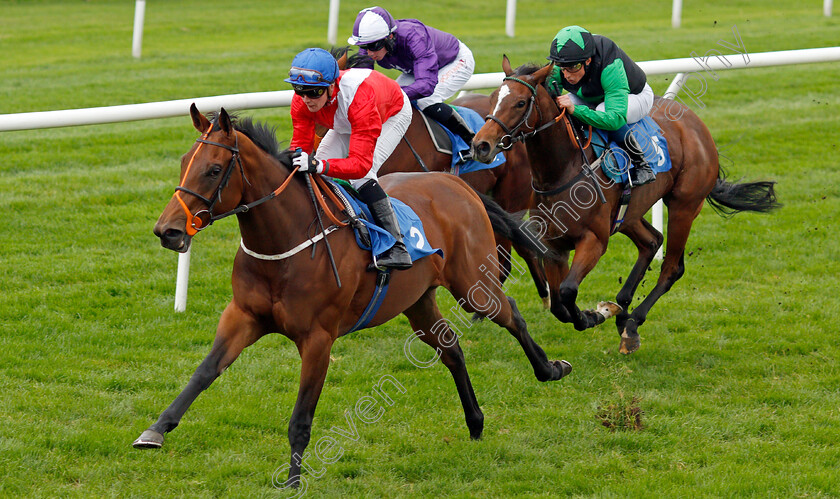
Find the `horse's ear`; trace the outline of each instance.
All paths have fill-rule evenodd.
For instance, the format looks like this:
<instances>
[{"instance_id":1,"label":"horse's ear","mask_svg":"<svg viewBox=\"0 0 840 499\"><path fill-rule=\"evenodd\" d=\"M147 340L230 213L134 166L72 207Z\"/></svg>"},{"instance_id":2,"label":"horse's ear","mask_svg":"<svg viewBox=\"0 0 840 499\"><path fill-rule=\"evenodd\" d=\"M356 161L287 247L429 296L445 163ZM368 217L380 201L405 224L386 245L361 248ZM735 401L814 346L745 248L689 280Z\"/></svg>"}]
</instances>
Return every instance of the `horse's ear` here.
<instances>
[{"instance_id":1,"label":"horse's ear","mask_svg":"<svg viewBox=\"0 0 840 499\"><path fill-rule=\"evenodd\" d=\"M200 132L204 133L208 131L210 127L210 123L208 119L203 115L199 111L195 103L192 103L190 107L190 114L195 128Z\"/></svg>"},{"instance_id":2,"label":"horse's ear","mask_svg":"<svg viewBox=\"0 0 840 499\"><path fill-rule=\"evenodd\" d=\"M229 135L233 129L230 117L224 107L222 107L218 116L218 121L217 119L218 124L224 133Z\"/></svg>"},{"instance_id":3,"label":"horse's ear","mask_svg":"<svg viewBox=\"0 0 840 499\"><path fill-rule=\"evenodd\" d=\"M345 51L341 57L337 59L337 63L338 67L340 70L344 70L347 68L348 54L349 50L345 50Z\"/></svg>"},{"instance_id":4,"label":"horse's ear","mask_svg":"<svg viewBox=\"0 0 840 499\"><path fill-rule=\"evenodd\" d=\"M513 73L509 60L505 54L503 54L502 68L506 76L511 76Z\"/></svg>"},{"instance_id":5,"label":"horse's ear","mask_svg":"<svg viewBox=\"0 0 840 499\"><path fill-rule=\"evenodd\" d=\"M554 67L553 61L531 75L534 80L534 84L537 85L542 84L551 73Z\"/></svg>"}]
</instances>

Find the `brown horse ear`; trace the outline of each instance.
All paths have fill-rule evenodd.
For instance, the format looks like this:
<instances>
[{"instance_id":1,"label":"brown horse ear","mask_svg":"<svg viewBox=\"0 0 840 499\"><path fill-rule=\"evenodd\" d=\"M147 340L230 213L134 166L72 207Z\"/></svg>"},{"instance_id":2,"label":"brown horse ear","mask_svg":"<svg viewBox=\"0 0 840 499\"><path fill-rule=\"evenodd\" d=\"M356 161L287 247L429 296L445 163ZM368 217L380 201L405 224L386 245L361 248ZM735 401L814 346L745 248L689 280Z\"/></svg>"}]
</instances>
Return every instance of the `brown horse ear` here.
<instances>
[{"instance_id":1,"label":"brown horse ear","mask_svg":"<svg viewBox=\"0 0 840 499\"><path fill-rule=\"evenodd\" d=\"M534 84L542 84L551 73L555 64L552 62L532 74L532 78L534 79Z\"/></svg>"},{"instance_id":2,"label":"brown horse ear","mask_svg":"<svg viewBox=\"0 0 840 499\"><path fill-rule=\"evenodd\" d=\"M224 107L222 107L218 116L217 121L222 130L225 134L229 135L233 127L231 121L230 117Z\"/></svg>"},{"instance_id":3,"label":"brown horse ear","mask_svg":"<svg viewBox=\"0 0 840 499\"><path fill-rule=\"evenodd\" d=\"M510 76L514 73L511 67L509 59L507 58L506 54L503 54L502 68L506 76Z\"/></svg>"},{"instance_id":4,"label":"brown horse ear","mask_svg":"<svg viewBox=\"0 0 840 499\"><path fill-rule=\"evenodd\" d=\"M203 133L207 131L210 127L210 123L208 119L203 115L199 111L193 102L190 107L190 113L194 126L198 131Z\"/></svg>"},{"instance_id":5,"label":"brown horse ear","mask_svg":"<svg viewBox=\"0 0 840 499\"><path fill-rule=\"evenodd\" d=\"M342 56L338 59L337 58L337 63L339 70L345 70L347 66L348 54L349 50L346 50Z\"/></svg>"}]
</instances>

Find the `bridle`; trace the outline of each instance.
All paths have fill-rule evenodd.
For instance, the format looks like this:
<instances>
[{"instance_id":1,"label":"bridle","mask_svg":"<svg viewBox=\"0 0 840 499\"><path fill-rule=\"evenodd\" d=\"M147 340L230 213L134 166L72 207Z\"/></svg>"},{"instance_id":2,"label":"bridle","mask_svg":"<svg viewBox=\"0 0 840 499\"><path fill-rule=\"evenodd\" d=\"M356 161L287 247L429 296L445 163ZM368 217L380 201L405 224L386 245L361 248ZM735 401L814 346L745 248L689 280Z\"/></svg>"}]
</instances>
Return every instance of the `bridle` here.
<instances>
[{"instance_id":1,"label":"bridle","mask_svg":"<svg viewBox=\"0 0 840 499\"><path fill-rule=\"evenodd\" d=\"M573 132L571 123L565 113L565 109L556 117L541 125L529 126L528 121L536 107L537 113L537 124L543 121L541 110L536 104L537 90L534 86L519 78L511 76L506 76L502 81L514 81L526 86L531 92L527 109L516 125L510 128L498 118L492 114L485 115L485 121L493 121L503 129L505 133L499 140L497 146L504 150L509 150L514 144L528 139L534 136L538 133L554 125L564 119L570 136L574 133ZM523 127L525 128L517 135L514 135ZM588 147L589 141L585 147ZM524 131L528 129L532 131Z\"/></svg>"},{"instance_id":2,"label":"bridle","mask_svg":"<svg viewBox=\"0 0 840 499\"><path fill-rule=\"evenodd\" d=\"M244 183L248 183L242 165L238 142L238 134L234 131L235 141L234 147L219 142L211 141L207 139L215 124L215 119L208 129L196 142L199 144L189 161L181 183L175 190L174 196L178 201L185 213L189 222L186 226L186 231L189 236L193 236L200 231L211 225L216 221L232 215L246 212L254 207L272 199L282 192L289 184L298 168L295 168L284 182L276 189L267 195L253 202L241 205L227 212L217 215L213 215L213 209L221 199L221 193L227 185L234 169L238 165ZM231 151L232 155L220 182L212 196L208 198L184 186L186 180L196 156L204 144L220 147ZM208 208L200 210L193 215L181 197L180 192L184 192L196 197L206 204ZM204 220L201 216L206 213L210 221L205 225Z\"/></svg>"},{"instance_id":3,"label":"bridle","mask_svg":"<svg viewBox=\"0 0 840 499\"><path fill-rule=\"evenodd\" d=\"M244 171L241 165L238 144L238 135L235 134L235 145L231 146L206 139L215 125L215 119L208 129L196 142L199 144L189 161L181 183L176 187L173 195L177 200L187 216L188 222L185 230L190 237L210 225L218 218L213 216L213 209L221 199L221 192L225 188L237 163L244 178ZM211 197L206 197L199 193L184 186L195 159L204 144L208 144L229 150L233 154L224 172L221 180ZM200 199L208 207L192 214L180 194L182 191ZM205 225L202 215L206 213L209 217L209 222Z\"/></svg>"},{"instance_id":4,"label":"bridle","mask_svg":"<svg viewBox=\"0 0 840 499\"><path fill-rule=\"evenodd\" d=\"M592 128L590 124L588 138L586 143L582 144L572 123L564 108L556 117L541 125L531 126L527 123L536 107L537 111L537 124L543 121L540 107L536 105L537 91L534 85L514 76L505 76L502 81L514 81L526 86L531 93L526 111L514 127L510 128L493 114L485 116L485 122L492 121L499 125L506 132L498 141L497 146L504 150L508 150L517 142L524 141L534 136L538 133L558 123L562 120L566 126L566 130L575 148L579 150L583 158L584 168L573 180L558 188L547 190L539 190L532 184L532 189L538 194L547 196L557 194L566 190L583 176L589 176L595 185L597 192L602 203L607 203L598 182L594 177L593 170L595 165L590 165L584 151L591 144L592 134ZM518 135L514 135L523 127L532 131L521 131Z\"/></svg>"}]
</instances>

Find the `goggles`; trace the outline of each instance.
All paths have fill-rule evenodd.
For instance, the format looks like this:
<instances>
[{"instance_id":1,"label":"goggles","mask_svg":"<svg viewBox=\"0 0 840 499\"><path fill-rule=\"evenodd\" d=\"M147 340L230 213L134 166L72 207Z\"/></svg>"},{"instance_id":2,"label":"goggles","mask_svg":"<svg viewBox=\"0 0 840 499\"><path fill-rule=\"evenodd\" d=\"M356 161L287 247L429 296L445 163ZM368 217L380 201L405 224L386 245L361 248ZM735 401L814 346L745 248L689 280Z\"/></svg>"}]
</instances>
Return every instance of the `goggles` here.
<instances>
[{"instance_id":1,"label":"goggles","mask_svg":"<svg viewBox=\"0 0 840 499\"><path fill-rule=\"evenodd\" d=\"M377 41L368 44L360 45L360 48L364 49L368 51L376 51L380 50L386 46L386 39L382 39Z\"/></svg>"},{"instance_id":2,"label":"goggles","mask_svg":"<svg viewBox=\"0 0 840 499\"><path fill-rule=\"evenodd\" d=\"M581 70L581 69L584 65L584 62L580 62L567 66L560 66L560 69L565 72L570 73L575 73Z\"/></svg>"},{"instance_id":3,"label":"goggles","mask_svg":"<svg viewBox=\"0 0 840 499\"><path fill-rule=\"evenodd\" d=\"M321 72L311 69L292 67L289 72L289 79L294 81L301 82L305 84L326 83L332 83L326 79Z\"/></svg>"},{"instance_id":4,"label":"goggles","mask_svg":"<svg viewBox=\"0 0 840 499\"><path fill-rule=\"evenodd\" d=\"M299 96L303 97L307 97L311 99L315 99L320 97L324 94L328 87L317 87L297 85L293 85L293 89L295 93Z\"/></svg>"}]
</instances>

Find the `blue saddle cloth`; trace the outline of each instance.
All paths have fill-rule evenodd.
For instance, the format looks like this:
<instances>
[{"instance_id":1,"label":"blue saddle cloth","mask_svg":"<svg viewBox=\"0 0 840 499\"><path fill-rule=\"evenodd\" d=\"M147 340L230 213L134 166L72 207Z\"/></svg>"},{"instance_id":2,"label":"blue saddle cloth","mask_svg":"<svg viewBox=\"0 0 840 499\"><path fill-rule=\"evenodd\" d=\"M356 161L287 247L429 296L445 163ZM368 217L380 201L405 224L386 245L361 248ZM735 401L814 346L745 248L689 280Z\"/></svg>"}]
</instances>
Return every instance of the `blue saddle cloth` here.
<instances>
[{"instance_id":1,"label":"blue saddle cloth","mask_svg":"<svg viewBox=\"0 0 840 499\"><path fill-rule=\"evenodd\" d=\"M450 139L453 151L451 168L455 171L457 175L474 171L492 168L503 164L506 160L502 152L498 153L492 162L485 164L474 160L470 160L460 165L456 165L459 158L458 153L469 150L470 146L458 135L452 132L444 126L443 127ZM475 111L469 108L457 106L452 106L461 116L466 122L474 133L478 131L484 124L483 118Z\"/></svg>"},{"instance_id":2,"label":"blue saddle cloth","mask_svg":"<svg viewBox=\"0 0 840 499\"><path fill-rule=\"evenodd\" d=\"M439 254L442 258L444 255L442 250L431 247L426 237L421 220L411 208L401 201L392 197L388 197L397 217L404 243L413 261L431 254ZM357 231L355 234L357 243L362 249L371 251L376 257L392 247L396 241L390 233L373 223L373 219L367 205L361 203L353 196L339 183L331 179L326 179L333 182L349 201L356 213L364 214L365 219L361 220L370 232L371 246L364 246Z\"/></svg>"},{"instance_id":3,"label":"blue saddle cloth","mask_svg":"<svg viewBox=\"0 0 840 499\"><path fill-rule=\"evenodd\" d=\"M671 169L671 163L666 140L659 125L649 116L645 116L642 120L624 127L611 134L621 136L629 130L635 137L642 149L649 164L655 173L665 172ZM629 170L632 166L627 153L622 146L608 138L608 132L598 129L592 131L598 136L591 141L597 156L603 155L608 143L609 151L604 157L601 167L605 174L614 181L618 183L627 182Z\"/></svg>"}]
</instances>

